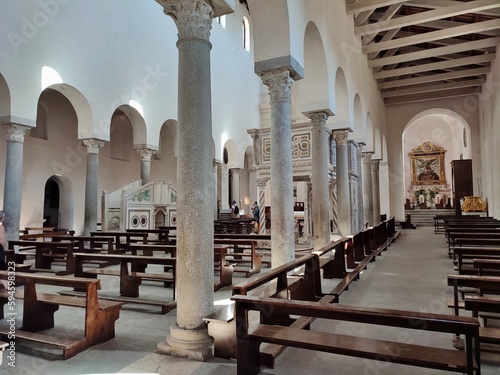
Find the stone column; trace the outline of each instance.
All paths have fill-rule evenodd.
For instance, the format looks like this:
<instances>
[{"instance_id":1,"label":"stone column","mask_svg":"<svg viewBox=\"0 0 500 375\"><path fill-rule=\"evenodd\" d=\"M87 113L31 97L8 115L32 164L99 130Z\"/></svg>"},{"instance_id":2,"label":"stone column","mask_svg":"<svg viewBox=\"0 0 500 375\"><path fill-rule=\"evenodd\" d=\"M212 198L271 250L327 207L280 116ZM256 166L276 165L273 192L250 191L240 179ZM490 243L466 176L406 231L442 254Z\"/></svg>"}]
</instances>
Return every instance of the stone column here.
<instances>
[{"instance_id":1,"label":"stone column","mask_svg":"<svg viewBox=\"0 0 500 375\"><path fill-rule=\"evenodd\" d=\"M6 241L19 239L22 194L23 178L23 150L25 136L30 129L30 127L17 124L5 124L7 134L6 138L7 142L7 149L5 169L4 188L4 196L3 209L6 215L3 224L5 228Z\"/></svg>"},{"instance_id":2,"label":"stone column","mask_svg":"<svg viewBox=\"0 0 500 375\"><path fill-rule=\"evenodd\" d=\"M324 112L317 112L306 115L311 119L312 147L312 186L313 204L312 208L313 234L313 241L314 249L319 249L326 245L330 242L329 213L329 175L328 171L329 161L329 132L326 126L326 122L329 116Z\"/></svg>"},{"instance_id":3,"label":"stone column","mask_svg":"<svg viewBox=\"0 0 500 375\"><path fill-rule=\"evenodd\" d=\"M233 199L234 200L241 211L240 192L240 173L241 169L239 168L231 168L231 177L232 175L231 184L231 203Z\"/></svg>"},{"instance_id":4,"label":"stone column","mask_svg":"<svg viewBox=\"0 0 500 375\"><path fill-rule=\"evenodd\" d=\"M84 224L84 235L89 235L91 231L97 231L98 194L98 176L99 154L99 148L103 147L104 142L93 138L83 139L83 143L87 148L87 163L86 174L85 197Z\"/></svg>"},{"instance_id":5,"label":"stone column","mask_svg":"<svg viewBox=\"0 0 500 375\"><path fill-rule=\"evenodd\" d=\"M257 180L258 196L258 204L260 209L259 226L259 234L266 234L265 221L265 193L266 187L268 180L267 178L258 178Z\"/></svg>"},{"instance_id":6,"label":"stone column","mask_svg":"<svg viewBox=\"0 0 500 375\"><path fill-rule=\"evenodd\" d=\"M222 164L218 161L214 159L213 162L213 178L214 204L215 205L214 218L215 220L218 219L218 173L219 165Z\"/></svg>"},{"instance_id":7,"label":"stone column","mask_svg":"<svg viewBox=\"0 0 500 375\"><path fill-rule=\"evenodd\" d=\"M226 164L221 164L221 208L226 209L231 207L229 193L229 169L228 169Z\"/></svg>"},{"instance_id":8,"label":"stone column","mask_svg":"<svg viewBox=\"0 0 500 375\"><path fill-rule=\"evenodd\" d=\"M333 133L336 143L336 174L337 196L337 207L338 229L342 236L346 236L352 234L351 221L350 196L349 181L348 158L347 148L348 130L334 130Z\"/></svg>"},{"instance_id":9,"label":"stone column","mask_svg":"<svg viewBox=\"0 0 500 375\"><path fill-rule=\"evenodd\" d=\"M271 245L272 251L271 260L273 268L284 264L295 259L293 200L292 152L291 117L291 89L294 81L290 75L290 71L286 69L277 69L266 73L261 76L263 83L268 86L270 95L271 113L271 209Z\"/></svg>"},{"instance_id":10,"label":"stone column","mask_svg":"<svg viewBox=\"0 0 500 375\"><path fill-rule=\"evenodd\" d=\"M362 151L364 143L359 142L356 151L357 162L359 174L358 177L358 220L359 226L358 230L363 232L364 228L364 213L363 190L363 183L362 160Z\"/></svg>"},{"instance_id":11,"label":"stone column","mask_svg":"<svg viewBox=\"0 0 500 375\"><path fill-rule=\"evenodd\" d=\"M362 172L363 194L363 220L364 226L372 227L374 225L373 214L373 192L372 185L371 166L371 162L372 152L362 152Z\"/></svg>"},{"instance_id":12,"label":"stone column","mask_svg":"<svg viewBox=\"0 0 500 375\"><path fill-rule=\"evenodd\" d=\"M380 159L371 160L371 174L372 178L373 204L373 217L374 225L380 224L381 220L380 197L380 190L379 167Z\"/></svg>"},{"instance_id":13,"label":"stone column","mask_svg":"<svg viewBox=\"0 0 500 375\"><path fill-rule=\"evenodd\" d=\"M151 159L152 157L156 152L157 151L149 148L138 148L140 149L136 149L136 150L139 154L141 158L141 177L142 185L144 185L151 181L150 175L151 165Z\"/></svg>"},{"instance_id":14,"label":"stone column","mask_svg":"<svg viewBox=\"0 0 500 375\"><path fill-rule=\"evenodd\" d=\"M178 29L178 126L178 140L177 175L178 187L177 210L178 217L177 228L177 258L176 291L177 308L176 322L172 324L165 340L158 344L157 348L160 353L202 361L212 356L213 338L208 335L207 327L202 318L213 312L214 283L213 260L214 233L213 221L206 218L213 217L213 172L210 51L212 46L209 40L214 10L212 3L207 0L166 0L160 2L164 7L165 13L172 17Z\"/></svg>"}]
</instances>

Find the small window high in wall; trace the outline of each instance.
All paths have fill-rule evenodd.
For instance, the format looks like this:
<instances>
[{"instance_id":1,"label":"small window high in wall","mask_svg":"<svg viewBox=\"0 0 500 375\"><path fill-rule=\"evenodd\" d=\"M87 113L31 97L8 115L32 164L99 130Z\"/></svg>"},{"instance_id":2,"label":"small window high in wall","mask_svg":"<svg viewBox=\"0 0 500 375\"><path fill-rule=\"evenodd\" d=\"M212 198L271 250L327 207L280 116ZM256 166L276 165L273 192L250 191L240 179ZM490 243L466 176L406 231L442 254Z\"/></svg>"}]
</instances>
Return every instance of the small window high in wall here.
<instances>
[{"instance_id":1,"label":"small window high in wall","mask_svg":"<svg viewBox=\"0 0 500 375\"><path fill-rule=\"evenodd\" d=\"M226 26L226 15L223 15L215 18L218 24L219 23L225 30Z\"/></svg>"},{"instance_id":2,"label":"small window high in wall","mask_svg":"<svg viewBox=\"0 0 500 375\"><path fill-rule=\"evenodd\" d=\"M242 24L242 44L244 49L249 52L250 50L250 27L248 19L245 17L243 17Z\"/></svg>"}]
</instances>

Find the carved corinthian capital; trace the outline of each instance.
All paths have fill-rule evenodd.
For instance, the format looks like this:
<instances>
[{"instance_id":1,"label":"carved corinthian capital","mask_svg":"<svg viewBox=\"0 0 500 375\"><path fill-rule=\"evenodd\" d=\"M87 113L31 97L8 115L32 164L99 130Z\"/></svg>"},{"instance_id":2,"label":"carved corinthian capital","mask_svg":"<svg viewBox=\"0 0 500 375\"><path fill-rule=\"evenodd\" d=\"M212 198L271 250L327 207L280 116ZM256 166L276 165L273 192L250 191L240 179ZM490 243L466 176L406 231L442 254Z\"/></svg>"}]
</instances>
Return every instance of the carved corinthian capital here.
<instances>
[{"instance_id":1,"label":"carved corinthian capital","mask_svg":"<svg viewBox=\"0 0 500 375\"><path fill-rule=\"evenodd\" d=\"M269 89L270 96L270 100L271 104L275 103L279 101L291 101L291 90L294 80L290 76L290 72L285 69L280 69L270 72L266 73L261 76L262 81Z\"/></svg>"},{"instance_id":2,"label":"carved corinthian capital","mask_svg":"<svg viewBox=\"0 0 500 375\"><path fill-rule=\"evenodd\" d=\"M140 149L136 149L136 150L140 156L142 161L151 161L152 157L156 152L157 151L152 149L146 148L142 148Z\"/></svg>"},{"instance_id":3,"label":"carved corinthian capital","mask_svg":"<svg viewBox=\"0 0 500 375\"><path fill-rule=\"evenodd\" d=\"M325 126L326 122L328 118L329 117L327 113L323 112L313 112L306 115L311 119L311 124L313 127L316 126Z\"/></svg>"},{"instance_id":4,"label":"carved corinthian capital","mask_svg":"<svg viewBox=\"0 0 500 375\"><path fill-rule=\"evenodd\" d=\"M7 124L3 126L6 128L7 135L6 140L9 142L15 142L24 143L25 136L27 133L31 128L31 127L24 126L16 124Z\"/></svg>"},{"instance_id":5,"label":"carved corinthian capital","mask_svg":"<svg viewBox=\"0 0 500 375\"><path fill-rule=\"evenodd\" d=\"M337 146L343 146L347 145L348 135L349 132L346 130L339 130L337 131L333 131L333 134L334 138L336 141Z\"/></svg>"},{"instance_id":6,"label":"carved corinthian capital","mask_svg":"<svg viewBox=\"0 0 500 375\"><path fill-rule=\"evenodd\" d=\"M92 138L88 138L90 139L85 139L84 138L83 143L87 148L87 152L90 154L98 154L99 152L99 148L103 147L104 143L105 142Z\"/></svg>"},{"instance_id":7,"label":"carved corinthian capital","mask_svg":"<svg viewBox=\"0 0 500 375\"><path fill-rule=\"evenodd\" d=\"M168 0L161 3L163 4L165 13L173 18L178 28L178 37L179 41L186 38L194 38L203 40L209 42L214 10L212 6L208 1L202 0Z\"/></svg>"}]
</instances>

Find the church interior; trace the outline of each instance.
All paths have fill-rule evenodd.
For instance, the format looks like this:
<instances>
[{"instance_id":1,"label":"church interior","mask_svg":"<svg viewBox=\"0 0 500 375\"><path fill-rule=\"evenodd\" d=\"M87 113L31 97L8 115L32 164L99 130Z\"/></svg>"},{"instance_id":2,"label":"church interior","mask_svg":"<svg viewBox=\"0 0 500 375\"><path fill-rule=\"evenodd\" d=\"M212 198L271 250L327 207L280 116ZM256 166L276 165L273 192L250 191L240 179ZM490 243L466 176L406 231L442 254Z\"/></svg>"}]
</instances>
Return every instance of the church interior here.
<instances>
[{"instance_id":1,"label":"church interior","mask_svg":"<svg viewBox=\"0 0 500 375\"><path fill-rule=\"evenodd\" d=\"M5 216L0 233L5 262L0 271L2 312L0 323L0 374L61 374L145 373L155 374L355 374L439 374L443 373L498 374L500 363L500 221L500 148L500 59L496 55L500 41L500 1L494 0L157 0L6 0L1 3L0 63L0 188Z\"/></svg>"}]
</instances>

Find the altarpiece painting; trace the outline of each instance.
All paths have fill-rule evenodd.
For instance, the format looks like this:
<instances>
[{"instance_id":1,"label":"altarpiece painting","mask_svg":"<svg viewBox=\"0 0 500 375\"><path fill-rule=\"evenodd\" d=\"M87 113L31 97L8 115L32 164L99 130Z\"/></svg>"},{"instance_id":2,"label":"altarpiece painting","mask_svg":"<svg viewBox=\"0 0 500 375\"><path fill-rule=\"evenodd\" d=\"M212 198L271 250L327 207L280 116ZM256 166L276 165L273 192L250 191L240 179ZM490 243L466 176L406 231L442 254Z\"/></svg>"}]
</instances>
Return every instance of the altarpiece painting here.
<instances>
[{"instance_id":1,"label":"altarpiece painting","mask_svg":"<svg viewBox=\"0 0 500 375\"><path fill-rule=\"evenodd\" d=\"M445 170L444 165L444 155L446 151L443 147L435 145L430 142L424 142L419 147L412 149L409 154L410 158L412 175L412 186L442 185L446 184Z\"/></svg>"}]
</instances>

